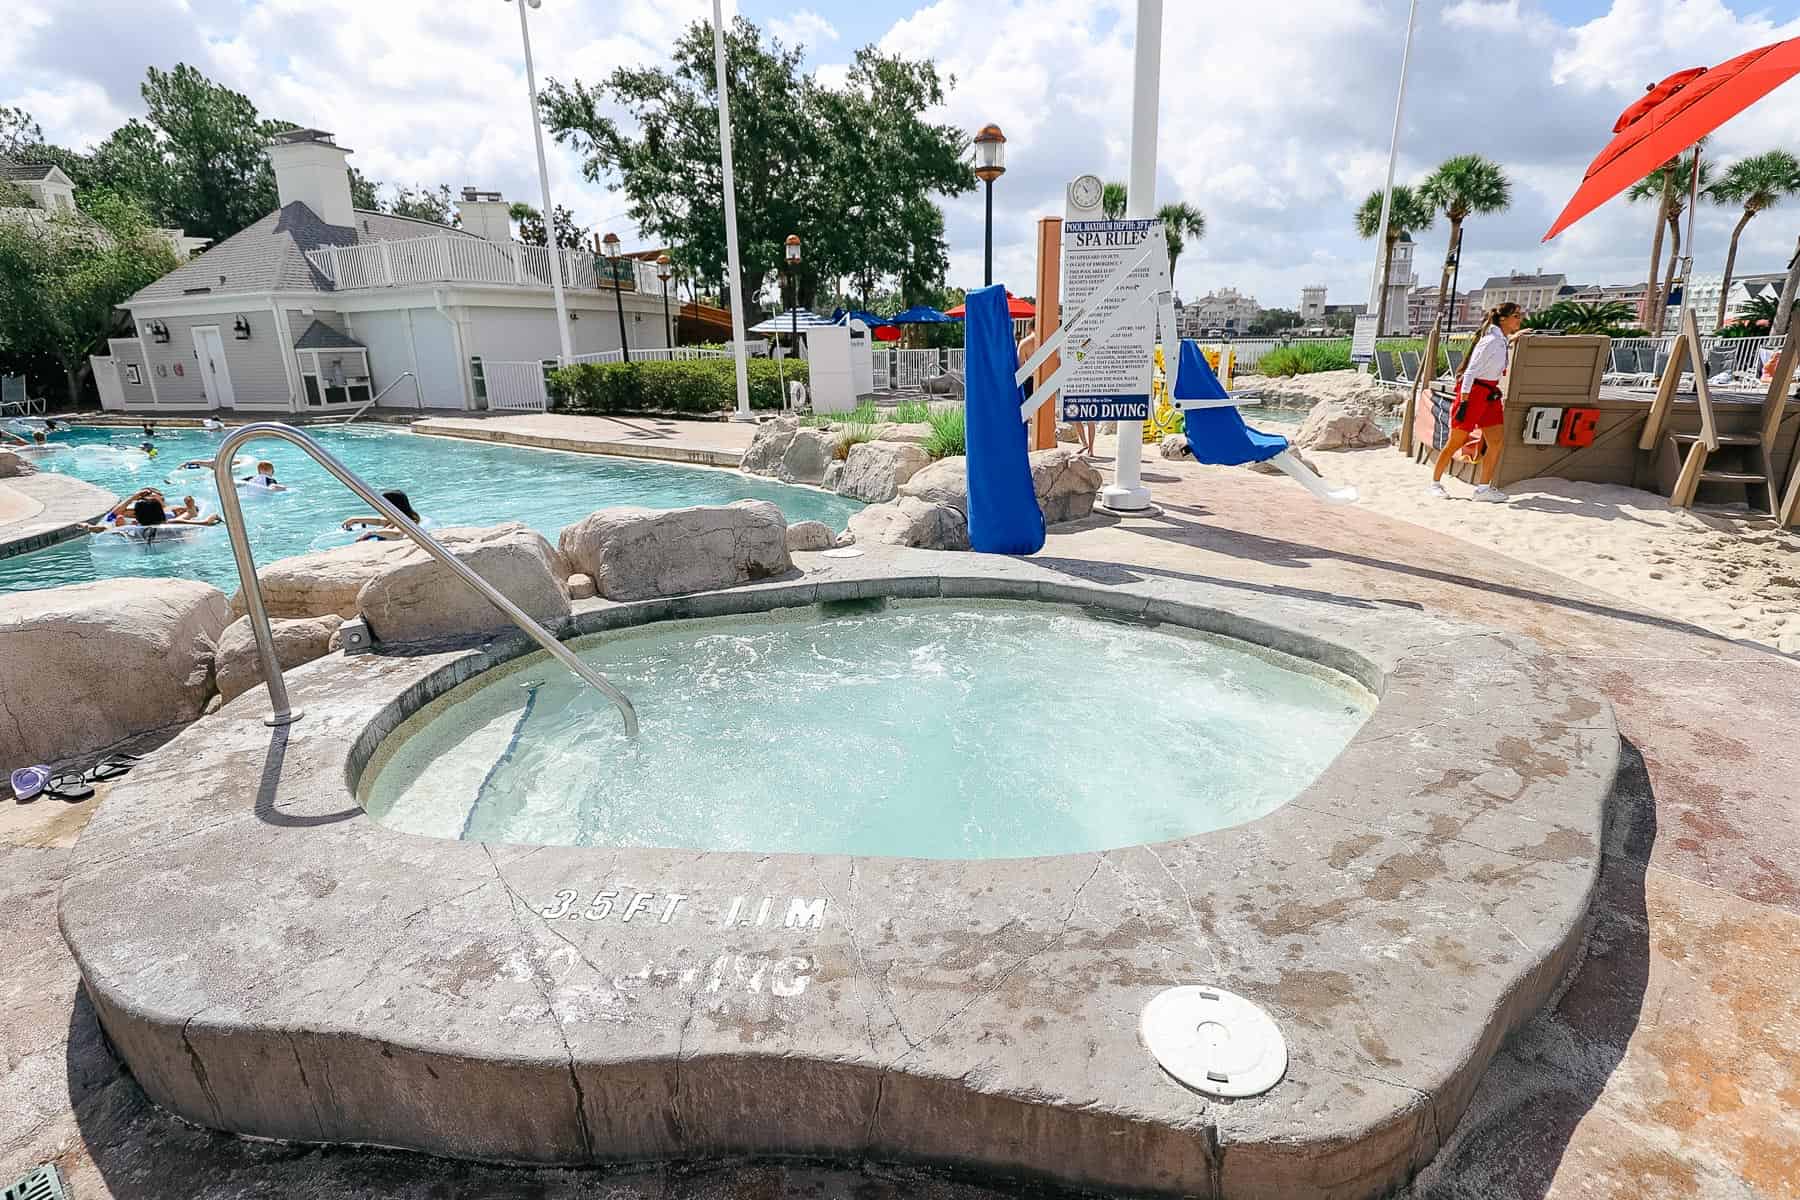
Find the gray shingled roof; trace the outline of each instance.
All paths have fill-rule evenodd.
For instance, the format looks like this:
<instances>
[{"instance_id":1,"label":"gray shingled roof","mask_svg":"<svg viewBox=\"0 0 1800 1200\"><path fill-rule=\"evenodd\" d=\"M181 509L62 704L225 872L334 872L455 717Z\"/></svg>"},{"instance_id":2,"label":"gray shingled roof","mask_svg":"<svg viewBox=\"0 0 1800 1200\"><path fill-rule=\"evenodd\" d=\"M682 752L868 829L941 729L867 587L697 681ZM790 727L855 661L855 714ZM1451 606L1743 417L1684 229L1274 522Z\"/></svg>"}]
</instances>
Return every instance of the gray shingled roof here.
<instances>
[{"instance_id":1,"label":"gray shingled roof","mask_svg":"<svg viewBox=\"0 0 1800 1200\"><path fill-rule=\"evenodd\" d=\"M295 343L295 350L365 349L364 344L333 328L315 319L306 329Z\"/></svg>"},{"instance_id":2,"label":"gray shingled roof","mask_svg":"<svg viewBox=\"0 0 1800 1200\"><path fill-rule=\"evenodd\" d=\"M124 307L148 300L177 299L189 294L227 294L264 293L275 290L329 292L328 280L311 266L304 252L326 246L345 246L439 235L475 238L475 234L430 222L358 210L354 227L328 225L303 203L293 202L204 251L176 270L151 283L126 301Z\"/></svg>"},{"instance_id":3,"label":"gray shingled roof","mask_svg":"<svg viewBox=\"0 0 1800 1200\"><path fill-rule=\"evenodd\" d=\"M1494 288L1555 285L1560 288L1566 281L1566 275L1559 273L1553 274L1520 274L1490 277L1483 286L1483 289Z\"/></svg>"},{"instance_id":4,"label":"gray shingled roof","mask_svg":"<svg viewBox=\"0 0 1800 1200\"><path fill-rule=\"evenodd\" d=\"M0 163L0 179L11 181L35 181L45 179L52 170L56 169L53 164L22 164Z\"/></svg>"}]
</instances>

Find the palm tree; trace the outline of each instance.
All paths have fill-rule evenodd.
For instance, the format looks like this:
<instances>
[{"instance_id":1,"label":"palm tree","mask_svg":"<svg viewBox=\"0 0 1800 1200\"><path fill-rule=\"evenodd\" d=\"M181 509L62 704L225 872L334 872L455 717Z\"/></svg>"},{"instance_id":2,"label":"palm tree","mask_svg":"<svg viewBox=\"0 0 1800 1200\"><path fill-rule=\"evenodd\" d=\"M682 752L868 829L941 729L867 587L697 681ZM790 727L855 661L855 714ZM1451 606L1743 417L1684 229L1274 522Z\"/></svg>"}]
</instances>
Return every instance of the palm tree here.
<instances>
[{"instance_id":1,"label":"palm tree","mask_svg":"<svg viewBox=\"0 0 1800 1200\"><path fill-rule=\"evenodd\" d=\"M1664 323L1668 293L1673 284L1676 267L1680 260L1680 218L1684 213L1694 165L1693 155L1705 146L1703 140L1688 154L1665 164L1628 189L1628 199L1636 201L1654 196L1660 198L1659 217L1654 236L1650 274L1646 294L1644 324L1658 334ZM1671 239L1671 251L1660 289L1658 283L1660 253L1665 227ZM1699 182L1704 192L1711 173L1709 164L1702 158Z\"/></svg>"},{"instance_id":2,"label":"palm tree","mask_svg":"<svg viewBox=\"0 0 1800 1200\"><path fill-rule=\"evenodd\" d=\"M1127 208L1127 185L1122 182L1114 181L1104 184L1102 198L1102 214L1105 219L1118 220L1123 218Z\"/></svg>"},{"instance_id":3,"label":"palm tree","mask_svg":"<svg viewBox=\"0 0 1800 1200\"><path fill-rule=\"evenodd\" d=\"M1395 184L1392 189L1383 256L1382 286L1377 306L1377 336L1383 336L1386 304L1393 266L1393 250L1401 235L1424 231L1430 227L1435 217L1435 207L1416 190L1408 185ZM1355 213L1353 222L1360 237L1373 238L1379 234L1384 192L1378 189L1369 195Z\"/></svg>"},{"instance_id":4,"label":"palm tree","mask_svg":"<svg viewBox=\"0 0 1800 1200\"><path fill-rule=\"evenodd\" d=\"M1550 329L1573 334L1594 334L1609 333L1623 326L1636 315L1629 305L1619 301L1594 302L1560 301L1530 316L1526 321L1526 327L1534 329Z\"/></svg>"},{"instance_id":5,"label":"palm tree","mask_svg":"<svg viewBox=\"0 0 1800 1200\"><path fill-rule=\"evenodd\" d=\"M1184 251L1186 241L1191 238L1196 241L1203 239L1207 229L1206 216L1199 210L1183 201L1163 205L1156 214L1163 224L1167 246L1171 282L1174 278L1177 260Z\"/></svg>"},{"instance_id":6,"label":"palm tree","mask_svg":"<svg viewBox=\"0 0 1800 1200\"><path fill-rule=\"evenodd\" d=\"M1734 163L1719 181L1707 189L1708 196L1719 205L1742 205L1742 212L1733 230L1724 269L1716 320L1719 326L1724 324L1740 235L1749 221L1759 212L1777 204L1782 198L1800 193L1800 158L1785 150L1774 150Z\"/></svg>"},{"instance_id":7,"label":"palm tree","mask_svg":"<svg viewBox=\"0 0 1800 1200\"><path fill-rule=\"evenodd\" d=\"M1659 202L1653 226L1653 239L1647 285L1641 315L1642 322L1647 327L1651 327L1659 293L1659 275L1661 264L1661 253L1669 205L1674 184L1669 163L1632 185L1627 192L1628 201L1635 202L1654 197Z\"/></svg>"},{"instance_id":8,"label":"palm tree","mask_svg":"<svg viewBox=\"0 0 1800 1200\"><path fill-rule=\"evenodd\" d=\"M1454 296L1450 294L1454 270L1460 259L1463 222L1471 215L1500 213L1510 206L1510 182L1499 165L1477 154L1465 154L1446 159L1418 186L1421 197L1435 209L1443 212L1450 222L1450 230L1439 290L1439 317L1447 303L1454 314Z\"/></svg>"}]
</instances>

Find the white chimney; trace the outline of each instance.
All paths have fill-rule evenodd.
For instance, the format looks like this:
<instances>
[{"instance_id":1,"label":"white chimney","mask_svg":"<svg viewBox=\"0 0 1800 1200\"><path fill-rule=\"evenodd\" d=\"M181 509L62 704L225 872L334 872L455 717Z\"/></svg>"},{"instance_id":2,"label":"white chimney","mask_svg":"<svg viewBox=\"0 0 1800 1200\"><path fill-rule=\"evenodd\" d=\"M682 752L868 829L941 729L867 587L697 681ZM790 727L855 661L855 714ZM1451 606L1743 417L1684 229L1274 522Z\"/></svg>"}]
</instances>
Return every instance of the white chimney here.
<instances>
[{"instance_id":1,"label":"white chimney","mask_svg":"<svg viewBox=\"0 0 1800 1200\"><path fill-rule=\"evenodd\" d=\"M512 240L510 206L498 192L481 192L472 187L465 187L457 206L462 228L476 236L490 241L504 243Z\"/></svg>"},{"instance_id":2,"label":"white chimney","mask_svg":"<svg viewBox=\"0 0 1800 1200\"><path fill-rule=\"evenodd\" d=\"M352 151L335 144L331 133L310 129L298 129L279 134L266 150L275 174L279 204L284 206L297 201L304 204L326 224L345 227L353 226L355 220L346 158Z\"/></svg>"}]
</instances>

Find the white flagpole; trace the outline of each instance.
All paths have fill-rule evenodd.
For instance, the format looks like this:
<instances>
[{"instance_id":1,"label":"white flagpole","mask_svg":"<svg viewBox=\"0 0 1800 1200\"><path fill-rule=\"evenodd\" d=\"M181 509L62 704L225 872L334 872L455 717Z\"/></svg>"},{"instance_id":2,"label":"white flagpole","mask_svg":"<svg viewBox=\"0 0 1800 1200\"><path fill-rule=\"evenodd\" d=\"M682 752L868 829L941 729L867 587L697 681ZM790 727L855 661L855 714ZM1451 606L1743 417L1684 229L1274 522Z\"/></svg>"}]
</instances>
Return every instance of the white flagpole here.
<instances>
[{"instance_id":1,"label":"white flagpole","mask_svg":"<svg viewBox=\"0 0 1800 1200\"><path fill-rule=\"evenodd\" d=\"M713 26L723 178L723 197L726 226L729 280L736 374L737 402L733 420L754 421L750 407L746 357L747 353L735 195L735 187L725 45L721 0L713 0Z\"/></svg>"},{"instance_id":2,"label":"white flagpole","mask_svg":"<svg viewBox=\"0 0 1800 1200\"><path fill-rule=\"evenodd\" d=\"M1386 239L1390 218L1393 182L1396 170L1398 141L1400 135L1409 61L1418 0L1411 0L1390 144L1390 153L1380 219L1376 237L1376 262L1371 283L1370 313L1376 316L1378 334L1382 328L1387 297L1384 282L1386 262ZM1366 374L1369 366L1365 362L1361 369Z\"/></svg>"}]
</instances>

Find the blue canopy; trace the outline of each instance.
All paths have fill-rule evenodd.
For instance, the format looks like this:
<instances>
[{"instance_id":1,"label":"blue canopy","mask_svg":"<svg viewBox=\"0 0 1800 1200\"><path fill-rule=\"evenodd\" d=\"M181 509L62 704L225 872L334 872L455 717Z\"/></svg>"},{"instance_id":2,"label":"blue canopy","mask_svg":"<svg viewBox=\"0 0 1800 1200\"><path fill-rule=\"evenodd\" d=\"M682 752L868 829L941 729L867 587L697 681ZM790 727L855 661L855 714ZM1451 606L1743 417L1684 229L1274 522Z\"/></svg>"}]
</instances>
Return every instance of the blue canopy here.
<instances>
[{"instance_id":1,"label":"blue canopy","mask_svg":"<svg viewBox=\"0 0 1800 1200\"><path fill-rule=\"evenodd\" d=\"M860 320L872 329L877 327L895 324L894 319L881 317L873 313L862 310L849 310L839 307L834 312L831 318L832 323L844 322L847 318Z\"/></svg>"},{"instance_id":2,"label":"blue canopy","mask_svg":"<svg viewBox=\"0 0 1800 1200\"><path fill-rule=\"evenodd\" d=\"M919 305L904 310L887 319L887 323L897 325L943 323L954 323L959 319L949 316L941 311L929 306Z\"/></svg>"}]
</instances>

